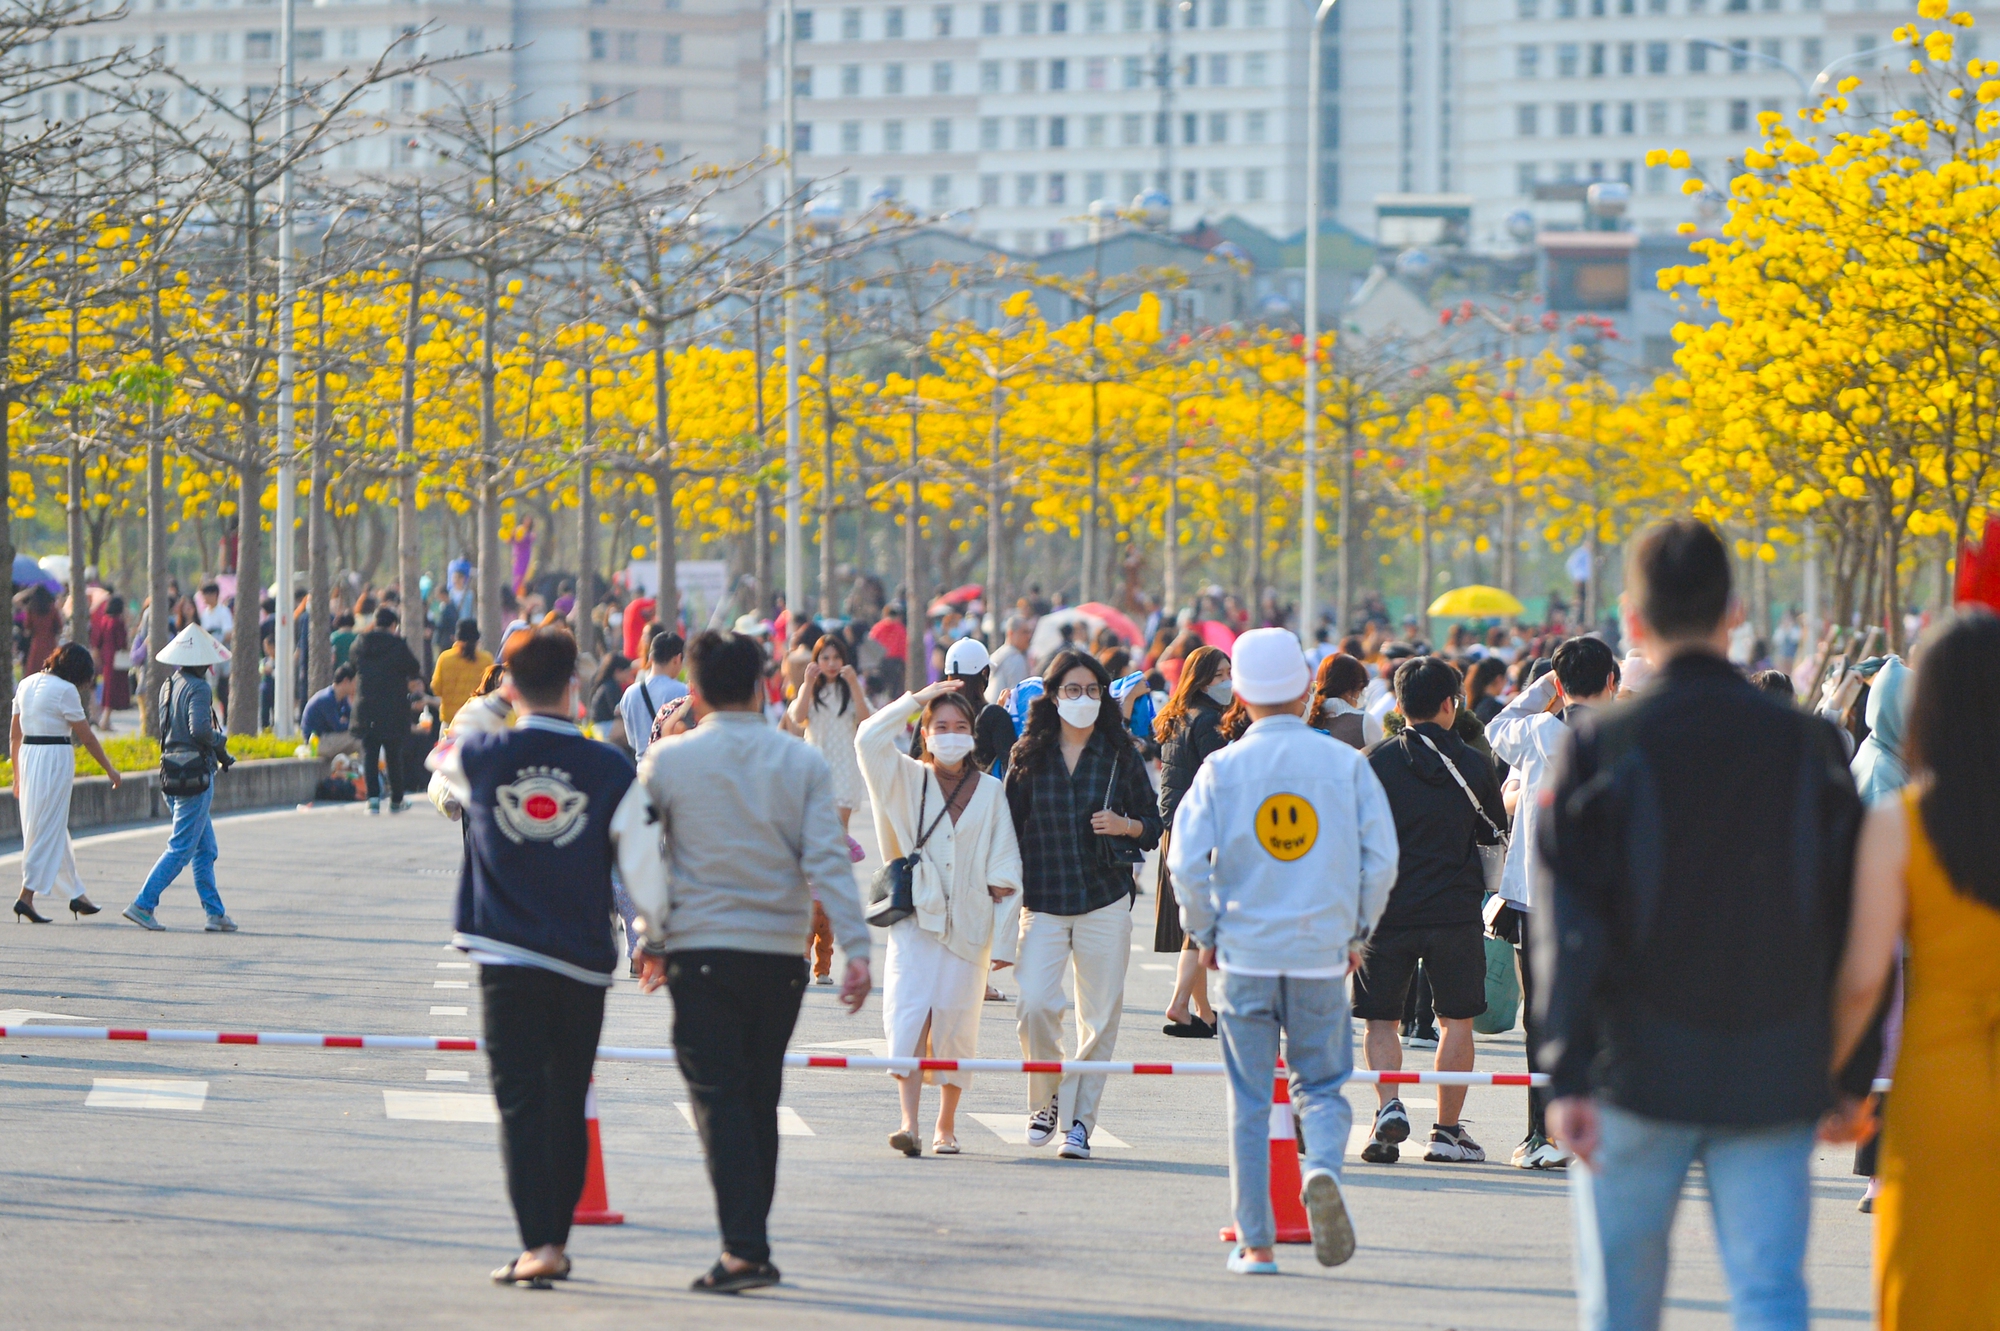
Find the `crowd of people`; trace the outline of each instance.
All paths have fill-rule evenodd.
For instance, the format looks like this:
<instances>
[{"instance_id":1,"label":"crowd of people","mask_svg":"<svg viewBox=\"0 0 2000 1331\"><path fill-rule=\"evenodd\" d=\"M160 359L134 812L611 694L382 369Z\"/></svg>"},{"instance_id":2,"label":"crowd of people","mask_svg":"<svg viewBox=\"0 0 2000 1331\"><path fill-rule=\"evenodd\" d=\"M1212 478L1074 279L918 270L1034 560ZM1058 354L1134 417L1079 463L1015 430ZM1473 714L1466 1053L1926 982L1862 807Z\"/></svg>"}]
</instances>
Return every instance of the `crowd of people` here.
<instances>
[{"instance_id":1,"label":"crowd of people","mask_svg":"<svg viewBox=\"0 0 2000 1331\"><path fill-rule=\"evenodd\" d=\"M1355 1023L1369 1069L1400 1070L1406 1049L1429 1049L1440 1072L1473 1069L1476 1033L1523 1023L1529 1062L1550 1084L1530 1095L1512 1165L1569 1171L1582 1326L1657 1326L1682 1181L1701 1162L1738 1327L1802 1328L1813 1141L1855 1140L1876 1225L1878 1313L1885 1327L1990 1326L2000 1287L1975 1246L2000 1207L1999 1165L1916 1149L1916 1132L2000 1107L1993 1024L2000 1007L2000 703L2000 619L1971 608L1935 627L1913 655L1859 662L1808 709L1789 678L1729 660L1739 609L1723 544L1706 525L1682 520L1636 540L1626 568L1622 658L1603 637L1495 628L1432 645L1379 623L1342 640L1187 613L1135 644L1108 630L1042 638L1028 597L986 643L970 621L929 620L929 679L902 679L903 617L792 625L749 618L689 635L637 603L619 607L618 651L584 657L559 606L509 622L490 655L470 613L446 614L448 644L425 661L379 601L304 716L323 747L351 735L377 799L403 809L415 750L436 807L464 824L455 942L481 964L485 1033L522 1251L494 1279L534 1287L569 1275L568 1228L585 1170L584 1102L607 989L621 967L674 999L673 1038L715 1189L722 1253L695 1288L732 1293L778 1283L766 1225L776 1181L781 1062L808 986L827 983L856 1012L879 982L891 1055L975 1058L982 1015L1011 970L1019 1054L1032 1062L1115 1058L1143 866L1156 850L1152 949L1178 958L1165 1035L1219 1041L1227 1070L1236 1272L1276 1271L1266 1133L1281 1053L1302 1137L1304 1203L1321 1263L1348 1261L1356 1242L1343 1191ZM233 929L215 888L206 790L219 761L208 675L227 655L197 617L160 658L178 667L160 701L170 752L186 753L169 847L126 916L150 930L160 891L189 863L212 930ZM17 694L12 747L30 828L63 815L39 768L89 734L90 654L63 644ZM1083 1162L1107 1102L1104 1075L1034 1073L1022 1103L1028 1143ZM953 1156L966 1073L899 1074L895 1152ZM1441 1085L1422 1158L1444 1166L1487 1159L1461 1120L1465 1089ZM91 914L66 846L32 835L22 919L41 880ZM1361 1159L1393 1165L1419 1125L1383 1084ZM883 867L858 889L855 815L868 817ZM443 741L412 745L411 705L434 706ZM925 1143L924 1084L940 1089Z\"/></svg>"}]
</instances>

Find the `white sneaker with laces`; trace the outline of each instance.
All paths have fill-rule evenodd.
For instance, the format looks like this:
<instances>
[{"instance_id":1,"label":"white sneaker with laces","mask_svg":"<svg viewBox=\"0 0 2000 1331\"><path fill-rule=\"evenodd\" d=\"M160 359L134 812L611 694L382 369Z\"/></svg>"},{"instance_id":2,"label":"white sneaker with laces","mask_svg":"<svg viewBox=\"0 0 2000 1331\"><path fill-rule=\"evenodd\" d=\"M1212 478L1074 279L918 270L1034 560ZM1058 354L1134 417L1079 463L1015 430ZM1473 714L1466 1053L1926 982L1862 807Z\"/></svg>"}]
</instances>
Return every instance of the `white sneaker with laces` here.
<instances>
[{"instance_id":1,"label":"white sneaker with laces","mask_svg":"<svg viewBox=\"0 0 2000 1331\"><path fill-rule=\"evenodd\" d=\"M1486 1157L1483 1148L1471 1138L1461 1124L1448 1126L1434 1125L1424 1159L1430 1162L1483 1162Z\"/></svg>"},{"instance_id":2,"label":"white sneaker with laces","mask_svg":"<svg viewBox=\"0 0 2000 1331\"><path fill-rule=\"evenodd\" d=\"M1088 1129L1079 1121L1074 1121L1063 1144L1058 1151L1059 1157L1064 1159L1087 1160L1091 1158Z\"/></svg>"},{"instance_id":3,"label":"white sneaker with laces","mask_svg":"<svg viewBox=\"0 0 2000 1331\"><path fill-rule=\"evenodd\" d=\"M1058 1128L1059 1114L1057 1101L1053 1098L1045 1107L1030 1116L1027 1132L1027 1143L1032 1146L1044 1146L1054 1139Z\"/></svg>"},{"instance_id":4,"label":"white sneaker with laces","mask_svg":"<svg viewBox=\"0 0 2000 1331\"><path fill-rule=\"evenodd\" d=\"M1565 1169L1573 1160L1573 1155L1554 1143L1544 1139L1535 1150L1528 1155L1522 1163L1523 1168L1542 1170L1557 1169Z\"/></svg>"}]
</instances>

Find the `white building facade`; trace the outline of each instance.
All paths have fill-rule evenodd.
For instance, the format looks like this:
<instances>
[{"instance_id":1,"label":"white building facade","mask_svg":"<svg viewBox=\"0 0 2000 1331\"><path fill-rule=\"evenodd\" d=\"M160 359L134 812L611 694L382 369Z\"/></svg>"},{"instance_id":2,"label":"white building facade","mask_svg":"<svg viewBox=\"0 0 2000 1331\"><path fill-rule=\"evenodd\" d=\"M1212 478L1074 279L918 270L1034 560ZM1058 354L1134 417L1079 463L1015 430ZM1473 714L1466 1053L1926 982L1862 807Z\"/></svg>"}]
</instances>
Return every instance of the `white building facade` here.
<instances>
[{"instance_id":1,"label":"white building facade","mask_svg":"<svg viewBox=\"0 0 2000 1331\"><path fill-rule=\"evenodd\" d=\"M1013 0L971 3L867 3L799 6L796 70L799 173L816 194L834 194L850 212L888 195L922 216L945 215L990 244L1030 254L1077 243L1086 236L1089 204L1100 199L1122 208L1149 189L1171 195L1174 226L1233 213L1281 235L1303 225L1305 32L1309 17L1296 0ZM768 32L767 142L781 142L782 7L773 6Z\"/></svg>"}]
</instances>

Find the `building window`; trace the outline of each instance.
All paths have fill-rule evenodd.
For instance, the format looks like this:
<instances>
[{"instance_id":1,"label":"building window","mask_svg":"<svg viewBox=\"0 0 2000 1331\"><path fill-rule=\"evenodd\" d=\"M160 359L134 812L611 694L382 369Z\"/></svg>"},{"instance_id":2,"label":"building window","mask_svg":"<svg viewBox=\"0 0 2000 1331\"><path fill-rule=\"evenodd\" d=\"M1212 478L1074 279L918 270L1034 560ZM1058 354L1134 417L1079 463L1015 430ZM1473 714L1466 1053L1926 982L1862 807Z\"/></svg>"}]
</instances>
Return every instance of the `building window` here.
<instances>
[{"instance_id":1,"label":"building window","mask_svg":"<svg viewBox=\"0 0 2000 1331\"><path fill-rule=\"evenodd\" d=\"M1085 30L1090 33L1102 33L1107 30L1108 14L1108 6L1105 0L1087 0L1085 7Z\"/></svg>"},{"instance_id":2,"label":"building window","mask_svg":"<svg viewBox=\"0 0 2000 1331\"><path fill-rule=\"evenodd\" d=\"M794 126L796 150L799 154L809 154L812 150L812 125L808 123L801 123ZM629 99L620 106L633 104L633 99ZM636 110L629 114L636 114Z\"/></svg>"},{"instance_id":3,"label":"building window","mask_svg":"<svg viewBox=\"0 0 2000 1331\"><path fill-rule=\"evenodd\" d=\"M1750 64L1748 39L1732 39L1729 44L1729 67L1732 72L1741 72L1747 70Z\"/></svg>"},{"instance_id":4,"label":"building window","mask_svg":"<svg viewBox=\"0 0 2000 1331\"><path fill-rule=\"evenodd\" d=\"M1268 20L1267 0L1246 0L1244 26L1252 28L1261 28L1267 26Z\"/></svg>"},{"instance_id":5,"label":"building window","mask_svg":"<svg viewBox=\"0 0 2000 1331\"><path fill-rule=\"evenodd\" d=\"M638 34L634 32L619 32L616 36L617 59L622 63L636 63L638 59Z\"/></svg>"},{"instance_id":6,"label":"building window","mask_svg":"<svg viewBox=\"0 0 2000 1331\"><path fill-rule=\"evenodd\" d=\"M1649 166L1645 169L1644 182L1644 192L1650 195L1661 195L1667 193L1669 168L1663 165Z\"/></svg>"},{"instance_id":7,"label":"building window","mask_svg":"<svg viewBox=\"0 0 2000 1331\"><path fill-rule=\"evenodd\" d=\"M796 11L796 39L801 42L812 40L814 33L813 12L809 10Z\"/></svg>"},{"instance_id":8,"label":"building window","mask_svg":"<svg viewBox=\"0 0 2000 1331\"><path fill-rule=\"evenodd\" d=\"M1758 47L1759 52L1767 66L1771 66L1782 59L1782 42L1778 39L1764 39L1759 42Z\"/></svg>"},{"instance_id":9,"label":"building window","mask_svg":"<svg viewBox=\"0 0 2000 1331\"><path fill-rule=\"evenodd\" d=\"M1051 91L1065 90L1067 86L1067 60L1058 58L1049 61L1048 76L1048 86Z\"/></svg>"},{"instance_id":10,"label":"building window","mask_svg":"<svg viewBox=\"0 0 2000 1331\"><path fill-rule=\"evenodd\" d=\"M1000 117L981 117L979 129L979 141L981 149L990 151L999 149L1001 145L1001 122Z\"/></svg>"},{"instance_id":11,"label":"building window","mask_svg":"<svg viewBox=\"0 0 2000 1331\"><path fill-rule=\"evenodd\" d=\"M948 5L938 5L933 7L933 36L941 38L951 37L953 30L953 8Z\"/></svg>"},{"instance_id":12,"label":"building window","mask_svg":"<svg viewBox=\"0 0 2000 1331\"><path fill-rule=\"evenodd\" d=\"M952 92L953 76L953 64L949 61L937 61L932 64L931 75L931 87L933 93L945 94Z\"/></svg>"},{"instance_id":13,"label":"building window","mask_svg":"<svg viewBox=\"0 0 2000 1331\"><path fill-rule=\"evenodd\" d=\"M930 147L933 152L948 152L952 148L952 121L948 118L938 118L931 120Z\"/></svg>"},{"instance_id":14,"label":"building window","mask_svg":"<svg viewBox=\"0 0 2000 1331\"><path fill-rule=\"evenodd\" d=\"M1573 43L1566 43L1557 45L1557 76L1565 78L1573 78L1577 76L1579 68L1580 47Z\"/></svg>"},{"instance_id":15,"label":"building window","mask_svg":"<svg viewBox=\"0 0 2000 1331\"><path fill-rule=\"evenodd\" d=\"M862 11L858 8L846 8L841 11L840 34L843 40L859 40L862 34Z\"/></svg>"},{"instance_id":16,"label":"building window","mask_svg":"<svg viewBox=\"0 0 2000 1331\"><path fill-rule=\"evenodd\" d=\"M1206 174L1206 185L1207 197L1212 200L1224 201L1228 200L1227 171L1222 169L1211 169Z\"/></svg>"},{"instance_id":17,"label":"building window","mask_svg":"<svg viewBox=\"0 0 2000 1331\"><path fill-rule=\"evenodd\" d=\"M901 95L904 90L904 67L901 63L891 62L883 66L882 91L885 95Z\"/></svg>"},{"instance_id":18,"label":"building window","mask_svg":"<svg viewBox=\"0 0 2000 1331\"><path fill-rule=\"evenodd\" d=\"M1538 18L1540 11L1539 0L1517 0L1516 6L1517 18L1521 20L1532 20Z\"/></svg>"},{"instance_id":19,"label":"building window","mask_svg":"<svg viewBox=\"0 0 2000 1331\"><path fill-rule=\"evenodd\" d=\"M1251 111L1246 113L1245 124L1245 138L1248 143L1259 144L1267 142L1267 111Z\"/></svg>"},{"instance_id":20,"label":"building window","mask_svg":"<svg viewBox=\"0 0 2000 1331\"><path fill-rule=\"evenodd\" d=\"M1154 118L1154 126L1153 143L1157 146L1164 146L1169 144L1171 140L1170 130L1171 126L1170 116L1166 113L1155 113Z\"/></svg>"},{"instance_id":21,"label":"building window","mask_svg":"<svg viewBox=\"0 0 2000 1331\"><path fill-rule=\"evenodd\" d=\"M1033 149L1039 147L1039 119L1034 116L1017 116L1016 121L1015 148L1020 149Z\"/></svg>"},{"instance_id":22,"label":"building window","mask_svg":"<svg viewBox=\"0 0 2000 1331\"><path fill-rule=\"evenodd\" d=\"M267 31L253 31L245 34L244 49L244 60L249 61L268 61L274 57L275 35Z\"/></svg>"},{"instance_id":23,"label":"building window","mask_svg":"<svg viewBox=\"0 0 2000 1331\"><path fill-rule=\"evenodd\" d=\"M1630 75L1636 73L1637 59L1637 48L1634 42L1619 43L1617 57L1617 70L1622 75Z\"/></svg>"},{"instance_id":24,"label":"building window","mask_svg":"<svg viewBox=\"0 0 2000 1331\"><path fill-rule=\"evenodd\" d=\"M1707 73L1709 48L1700 42L1696 41L1688 43L1686 57L1687 73Z\"/></svg>"},{"instance_id":25,"label":"building window","mask_svg":"<svg viewBox=\"0 0 2000 1331\"><path fill-rule=\"evenodd\" d=\"M1121 126L1120 141L1123 146L1140 146L1144 141L1144 116L1139 114L1126 114L1121 117Z\"/></svg>"},{"instance_id":26,"label":"building window","mask_svg":"<svg viewBox=\"0 0 2000 1331\"><path fill-rule=\"evenodd\" d=\"M1049 31L1054 34L1068 31L1068 6L1065 0L1054 0L1049 9Z\"/></svg>"},{"instance_id":27,"label":"building window","mask_svg":"<svg viewBox=\"0 0 2000 1331\"><path fill-rule=\"evenodd\" d=\"M1227 142L1228 115L1224 112L1213 112L1208 115L1208 142L1218 144Z\"/></svg>"},{"instance_id":28,"label":"building window","mask_svg":"<svg viewBox=\"0 0 2000 1331\"><path fill-rule=\"evenodd\" d=\"M882 127L882 150L886 153L901 153L904 147L903 122L899 120L884 121Z\"/></svg>"},{"instance_id":29,"label":"building window","mask_svg":"<svg viewBox=\"0 0 2000 1331\"><path fill-rule=\"evenodd\" d=\"M1103 90L1107 85L1107 60L1102 57L1094 57L1086 60L1085 73L1085 88L1092 90Z\"/></svg>"},{"instance_id":30,"label":"building window","mask_svg":"<svg viewBox=\"0 0 2000 1331\"><path fill-rule=\"evenodd\" d=\"M1636 104L1629 102L1619 104L1618 117L1618 133L1625 135L1630 135L1636 133Z\"/></svg>"},{"instance_id":31,"label":"building window","mask_svg":"<svg viewBox=\"0 0 2000 1331\"><path fill-rule=\"evenodd\" d=\"M1728 104L1728 131L1739 132L1747 131L1751 126L1751 103L1746 99L1731 99Z\"/></svg>"},{"instance_id":32,"label":"building window","mask_svg":"<svg viewBox=\"0 0 2000 1331\"><path fill-rule=\"evenodd\" d=\"M1667 102L1655 100L1645 103L1644 118L1645 132L1649 134L1665 134L1669 130Z\"/></svg>"},{"instance_id":33,"label":"building window","mask_svg":"<svg viewBox=\"0 0 2000 1331\"><path fill-rule=\"evenodd\" d=\"M1017 91L1032 92L1037 90L1039 62L1034 60L1023 60L1018 62L1017 71Z\"/></svg>"},{"instance_id":34,"label":"building window","mask_svg":"<svg viewBox=\"0 0 2000 1331\"><path fill-rule=\"evenodd\" d=\"M1577 17L1578 13L1577 0L1556 0L1555 9L1555 17L1562 19L1569 19Z\"/></svg>"},{"instance_id":35,"label":"building window","mask_svg":"<svg viewBox=\"0 0 2000 1331\"><path fill-rule=\"evenodd\" d=\"M1001 31L1001 6L997 3L982 4L980 12L981 31L982 35L998 35Z\"/></svg>"},{"instance_id":36,"label":"building window","mask_svg":"<svg viewBox=\"0 0 2000 1331\"><path fill-rule=\"evenodd\" d=\"M1805 38L1801 44L1801 63L1807 70L1823 65L1823 42L1819 37Z\"/></svg>"},{"instance_id":37,"label":"building window","mask_svg":"<svg viewBox=\"0 0 2000 1331\"><path fill-rule=\"evenodd\" d=\"M1646 46L1646 72L1650 74L1665 74L1669 72L1669 44L1665 42L1649 42Z\"/></svg>"},{"instance_id":38,"label":"building window","mask_svg":"<svg viewBox=\"0 0 2000 1331\"><path fill-rule=\"evenodd\" d=\"M1556 131L1559 136L1574 136L1578 131L1579 115L1578 103L1559 103L1556 109Z\"/></svg>"},{"instance_id":39,"label":"building window","mask_svg":"<svg viewBox=\"0 0 2000 1331\"><path fill-rule=\"evenodd\" d=\"M1590 77L1602 77L1606 72L1607 65L1606 60L1607 51L1605 43L1592 43L1588 49L1588 72Z\"/></svg>"},{"instance_id":40,"label":"building window","mask_svg":"<svg viewBox=\"0 0 2000 1331\"><path fill-rule=\"evenodd\" d=\"M901 6L884 9L884 38L901 39L905 34L905 26L904 22L905 12Z\"/></svg>"},{"instance_id":41,"label":"building window","mask_svg":"<svg viewBox=\"0 0 2000 1331\"><path fill-rule=\"evenodd\" d=\"M1526 138L1535 137L1539 134L1539 107L1534 104L1523 104L1516 107L1517 136Z\"/></svg>"},{"instance_id":42,"label":"building window","mask_svg":"<svg viewBox=\"0 0 2000 1331\"><path fill-rule=\"evenodd\" d=\"M1209 58L1208 68L1209 72L1208 80L1211 86L1226 86L1229 82L1229 56L1225 54L1212 54Z\"/></svg>"},{"instance_id":43,"label":"building window","mask_svg":"<svg viewBox=\"0 0 2000 1331\"><path fill-rule=\"evenodd\" d=\"M683 56L681 34L667 34L663 36L662 51L662 64L670 66L681 65Z\"/></svg>"},{"instance_id":44,"label":"building window","mask_svg":"<svg viewBox=\"0 0 2000 1331\"><path fill-rule=\"evenodd\" d=\"M1128 199L1133 199L1145 189L1143 172L1131 171L1121 172L1121 194Z\"/></svg>"},{"instance_id":45,"label":"building window","mask_svg":"<svg viewBox=\"0 0 2000 1331\"><path fill-rule=\"evenodd\" d=\"M1108 192L1107 173L1100 171L1085 173L1083 195L1093 202L1106 198Z\"/></svg>"},{"instance_id":46,"label":"building window","mask_svg":"<svg viewBox=\"0 0 2000 1331\"><path fill-rule=\"evenodd\" d=\"M1256 87L1267 86L1269 79L1268 55L1262 52L1246 54L1244 58L1244 81L1246 85Z\"/></svg>"},{"instance_id":47,"label":"building window","mask_svg":"<svg viewBox=\"0 0 2000 1331\"><path fill-rule=\"evenodd\" d=\"M1261 202L1266 198L1267 178L1266 170L1262 168L1250 168L1245 171L1244 192L1245 200L1249 202Z\"/></svg>"},{"instance_id":48,"label":"building window","mask_svg":"<svg viewBox=\"0 0 2000 1331\"><path fill-rule=\"evenodd\" d=\"M1046 197L1049 204L1064 204L1067 200L1066 177L1064 173L1057 172L1048 174L1047 181L1047 193Z\"/></svg>"},{"instance_id":49,"label":"building window","mask_svg":"<svg viewBox=\"0 0 2000 1331\"><path fill-rule=\"evenodd\" d=\"M608 58L608 34L601 30L591 30L588 34L588 42L589 58L594 61L600 61Z\"/></svg>"},{"instance_id":50,"label":"building window","mask_svg":"<svg viewBox=\"0 0 2000 1331\"><path fill-rule=\"evenodd\" d=\"M1606 104L1601 102L1593 102L1588 105L1588 121L1590 134L1594 136L1600 136L1606 133L1607 127Z\"/></svg>"},{"instance_id":51,"label":"building window","mask_svg":"<svg viewBox=\"0 0 2000 1331\"><path fill-rule=\"evenodd\" d=\"M947 175L936 175L931 178L930 200L932 208L940 211L949 207L951 196L951 177Z\"/></svg>"},{"instance_id":52,"label":"building window","mask_svg":"<svg viewBox=\"0 0 2000 1331\"><path fill-rule=\"evenodd\" d=\"M1524 197L1532 197L1536 186L1537 170L1536 164L1531 162L1517 163L1516 174L1516 193Z\"/></svg>"},{"instance_id":53,"label":"building window","mask_svg":"<svg viewBox=\"0 0 2000 1331\"><path fill-rule=\"evenodd\" d=\"M980 205L985 206L996 206L1000 205L1001 187L1001 177L997 174L985 174L980 176Z\"/></svg>"},{"instance_id":54,"label":"building window","mask_svg":"<svg viewBox=\"0 0 2000 1331\"><path fill-rule=\"evenodd\" d=\"M840 150L845 153L857 153L861 151L861 124L857 121L844 121L840 128Z\"/></svg>"},{"instance_id":55,"label":"building window","mask_svg":"<svg viewBox=\"0 0 2000 1331\"><path fill-rule=\"evenodd\" d=\"M1122 67L1122 87L1129 89L1135 89L1143 86L1144 79L1142 58L1137 56L1128 56L1123 58Z\"/></svg>"},{"instance_id":56,"label":"building window","mask_svg":"<svg viewBox=\"0 0 2000 1331\"><path fill-rule=\"evenodd\" d=\"M1706 134L1709 128L1708 102L1700 100L1689 100L1685 106L1685 131L1690 134Z\"/></svg>"},{"instance_id":57,"label":"building window","mask_svg":"<svg viewBox=\"0 0 2000 1331\"><path fill-rule=\"evenodd\" d=\"M1122 26L1125 31L1135 31L1143 29L1145 16L1145 5L1142 0L1126 0L1123 7Z\"/></svg>"},{"instance_id":58,"label":"building window","mask_svg":"<svg viewBox=\"0 0 2000 1331\"><path fill-rule=\"evenodd\" d=\"M1067 122L1064 116L1053 116L1049 118L1048 133L1048 147L1053 148L1067 147Z\"/></svg>"},{"instance_id":59,"label":"building window","mask_svg":"<svg viewBox=\"0 0 2000 1331\"><path fill-rule=\"evenodd\" d=\"M861 67L857 64L847 64L840 67L840 88L842 96L859 96L861 91Z\"/></svg>"},{"instance_id":60,"label":"building window","mask_svg":"<svg viewBox=\"0 0 2000 1331\"><path fill-rule=\"evenodd\" d=\"M1516 48L1516 77L1522 79L1533 79L1538 77L1540 48L1534 45L1521 45Z\"/></svg>"},{"instance_id":61,"label":"building window","mask_svg":"<svg viewBox=\"0 0 2000 1331\"><path fill-rule=\"evenodd\" d=\"M1184 202L1196 202L1198 198L1198 172L1191 170L1186 170L1181 173L1181 197Z\"/></svg>"},{"instance_id":62,"label":"building window","mask_svg":"<svg viewBox=\"0 0 2000 1331\"><path fill-rule=\"evenodd\" d=\"M1089 115L1084 118L1084 146L1092 148L1101 148L1106 146L1107 117L1103 115ZM1101 189L1094 192L1101 193Z\"/></svg>"},{"instance_id":63,"label":"building window","mask_svg":"<svg viewBox=\"0 0 2000 1331\"><path fill-rule=\"evenodd\" d=\"M1035 3L1022 3L1018 9L1018 33L1025 35L1033 35L1039 31L1039 5Z\"/></svg>"},{"instance_id":64,"label":"building window","mask_svg":"<svg viewBox=\"0 0 2000 1331\"><path fill-rule=\"evenodd\" d=\"M1229 12L1229 0L1209 0L1208 11L1208 27L1219 28L1228 26Z\"/></svg>"},{"instance_id":65,"label":"building window","mask_svg":"<svg viewBox=\"0 0 2000 1331\"><path fill-rule=\"evenodd\" d=\"M1182 144L1187 145L1193 145L1199 143L1199 116L1194 113L1185 113L1182 117Z\"/></svg>"},{"instance_id":66,"label":"building window","mask_svg":"<svg viewBox=\"0 0 2000 1331\"><path fill-rule=\"evenodd\" d=\"M1038 179L1036 175L1029 173L1017 174L1015 196L1017 206L1032 206L1035 202Z\"/></svg>"},{"instance_id":67,"label":"building window","mask_svg":"<svg viewBox=\"0 0 2000 1331\"><path fill-rule=\"evenodd\" d=\"M1001 89L1001 63L996 60L983 60L979 66L979 86L981 92L998 93Z\"/></svg>"},{"instance_id":68,"label":"building window","mask_svg":"<svg viewBox=\"0 0 2000 1331\"><path fill-rule=\"evenodd\" d=\"M882 192L889 200L900 200L903 192L903 182L901 176L885 176L883 180Z\"/></svg>"}]
</instances>

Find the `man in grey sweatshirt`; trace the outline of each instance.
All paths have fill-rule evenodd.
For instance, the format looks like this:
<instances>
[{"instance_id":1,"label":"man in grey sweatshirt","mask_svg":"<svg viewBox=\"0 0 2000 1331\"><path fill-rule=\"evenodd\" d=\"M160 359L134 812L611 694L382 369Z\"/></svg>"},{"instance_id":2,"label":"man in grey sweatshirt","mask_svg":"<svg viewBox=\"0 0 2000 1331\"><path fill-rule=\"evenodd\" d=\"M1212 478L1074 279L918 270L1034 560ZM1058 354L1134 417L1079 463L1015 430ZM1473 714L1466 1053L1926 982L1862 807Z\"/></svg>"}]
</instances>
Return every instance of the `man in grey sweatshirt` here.
<instances>
[{"instance_id":1,"label":"man in grey sweatshirt","mask_svg":"<svg viewBox=\"0 0 2000 1331\"><path fill-rule=\"evenodd\" d=\"M871 989L870 939L833 797L831 771L816 750L768 725L758 703L763 657L754 639L712 630L697 636L687 651L690 690L701 719L694 731L652 745L614 822L657 821L660 836L628 838L645 853L620 854L620 871L645 931L640 985L648 993L667 986L674 1001L673 1040L715 1190L723 1242L722 1258L693 1288L731 1293L778 1283L765 1228L775 1186L778 1147L777 1112L785 1052L808 978L804 955L811 932L812 894L816 890L848 962L840 999L850 1012L859 1011Z\"/></svg>"}]
</instances>

